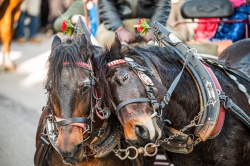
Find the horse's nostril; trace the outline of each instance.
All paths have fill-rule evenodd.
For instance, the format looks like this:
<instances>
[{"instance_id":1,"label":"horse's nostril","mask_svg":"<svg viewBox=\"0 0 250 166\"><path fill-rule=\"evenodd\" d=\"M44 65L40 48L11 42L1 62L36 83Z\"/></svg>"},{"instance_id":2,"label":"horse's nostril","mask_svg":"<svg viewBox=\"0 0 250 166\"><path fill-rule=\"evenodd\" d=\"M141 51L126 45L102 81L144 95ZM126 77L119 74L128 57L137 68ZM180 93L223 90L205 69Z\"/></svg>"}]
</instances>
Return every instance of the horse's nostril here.
<instances>
[{"instance_id":1,"label":"horse's nostril","mask_svg":"<svg viewBox=\"0 0 250 166\"><path fill-rule=\"evenodd\" d=\"M137 136L145 140L149 139L150 138L149 135L149 131L148 130L145 126L137 125L135 127L135 132Z\"/></svg>"}]
</instances>

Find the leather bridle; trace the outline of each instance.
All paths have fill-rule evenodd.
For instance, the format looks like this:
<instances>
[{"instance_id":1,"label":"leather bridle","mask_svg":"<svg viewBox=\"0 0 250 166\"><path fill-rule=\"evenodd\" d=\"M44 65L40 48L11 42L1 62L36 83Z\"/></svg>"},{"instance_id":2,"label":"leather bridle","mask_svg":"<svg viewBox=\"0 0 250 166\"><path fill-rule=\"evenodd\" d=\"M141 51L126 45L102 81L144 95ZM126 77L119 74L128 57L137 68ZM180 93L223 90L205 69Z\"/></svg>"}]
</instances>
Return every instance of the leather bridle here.
<instances>
[{"instance_id":1,"label":"leather bridle","mask_svg":"<svg viewBox=\"0 0 250 166\"><path fill-rule=\"evenodd\" d=\"M90 83L88 83L91 87L91 91L89 92L93 95L91 95L90 104L91 105L90 109L90 113L88 117L75 117L64 119L55 116L52 109L51 105L50 100L47 101L49 101L48 105L43 108L44 109L49 109L51 113L47 116L46 125L46 129L48 136L49 139L52 145L55 149L59 149L58 148L55 142L56 142L58 135L58 127L63 126L71 125L72 126L77 126L83 128L83 133L84 135L87 131L89 133L88 137L83 140L83 142L85 142L91 138L102 135L109 126L109 122L106 126L104 126L98 129L94 129L93 124L95 115L101 119L108 119L110 115L110 111L106 109L102 109L99 104L101 99L99 98L98 97L95 88L95 79L92 67L91 61L89 59L88 63L82 62L75 62L75 66L82 68L90 73ZM66 66L72 65L68 62L64 62L63 67L68 67ZM50 99L50 93L49 95L49 99Z\"/></svg>"},{"instance_id":2,"label":"leather bridle","mask_svg":"<svg viewBox=\"0 0 250 166\"><path fill-rule=\"evenodd\" d=\"M148 72L152 74L153 76L152 72L149 71L149 69L138 64L131 58L127 57L123 58L125 59L119 59L111 62L106 65L109 67L110 67L121 64L125 64L125 63L131 67L135 74L139 77L142 82L147 94L147 98L135 98L126 100L118 104L118 106L115 106L115 104L113 104L115 108L116 114L119 118L118 114L121 108L128 104L135 103L150 102L151 105L153 109L153 112L151 116L153 117L157 115L159 111L159 104L156 99L157 91L157 90L154 86L153 82L152 81L145 73L146 72Z\"/></svg>"}]
</instances>

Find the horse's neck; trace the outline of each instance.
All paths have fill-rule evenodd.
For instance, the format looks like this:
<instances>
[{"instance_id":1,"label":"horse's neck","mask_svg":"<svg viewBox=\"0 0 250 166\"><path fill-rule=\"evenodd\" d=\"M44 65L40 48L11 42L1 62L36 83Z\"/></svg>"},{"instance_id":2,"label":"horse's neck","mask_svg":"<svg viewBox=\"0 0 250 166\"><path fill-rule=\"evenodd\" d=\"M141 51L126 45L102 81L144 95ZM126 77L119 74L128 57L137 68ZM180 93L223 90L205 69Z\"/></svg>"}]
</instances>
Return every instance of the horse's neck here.
<instances>
[{"instance_id":1,"label":"horse's neck","mask_svg":"<svg viewBox=\"0 0 250 166\"><path fill-rule=\"evenodd\" d=\"M166 117L170 119L174 124L176 128L185 127L182 125L186 125L189 124L192 119L197 115L200 110L200 101L198 90L198 88L191 74L186 70L185 69L176 87L173 92L169 103L165 111L166 111ZM168 81L167 82L163 80L165 88L168 90L171 85L176 77L180 71L180 69L175 68L177 67L170 66L169 68L170 70L164 78ZM176 74L172 74L173 71ZM165 94L162 95L166 95L166 92Z\"/></svg>"}]
</instances>

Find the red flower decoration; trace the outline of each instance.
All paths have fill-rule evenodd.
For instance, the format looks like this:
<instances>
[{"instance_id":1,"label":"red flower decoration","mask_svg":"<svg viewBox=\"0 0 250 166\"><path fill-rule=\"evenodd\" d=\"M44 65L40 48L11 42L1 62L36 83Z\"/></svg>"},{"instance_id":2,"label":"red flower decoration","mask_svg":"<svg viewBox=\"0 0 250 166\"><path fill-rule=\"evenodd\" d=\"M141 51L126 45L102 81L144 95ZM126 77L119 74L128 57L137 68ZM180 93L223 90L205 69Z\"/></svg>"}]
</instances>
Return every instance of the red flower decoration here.
<instances>
[{"instance_id":1,"label":"red flower decoration","mask_svg":"<svg viewBox=\"0 0 250 166\"><path fill-rule=\"evenodd\" d=\"M68 35L71 35L73 31L74 27L70 21L71 20L64 20L62 23L61 28L62 32Z\"/></svg>"},{"instance_id":2,"label":"red flower decoration","mask_svg":"<svg viewBox=\"0 0 250 166\"><path fill-rule=\"evenodd\" d=\"M61 26L62 33L63 32L66 30L67 26L67 20L64 20Z\"/></svg>"},{"instance_id":3,"label":"red flower decoration","mask_svg":"<svg viewBox=\"0 0 250 166\"><path fill-rule=\"evenodd\" d=\"M142 19L140 19L138 23L139 26L136 27L137 31L140 32L143 30L143 27L140 26L141 22L142 24Z\"/></svg>"},{"instance_id":4,"label":"red flower decoration","mask_svg":"<svg viewBox=\"0 0 250 166\"><path fill-rule=\"evenodd\" d=\"M142 34L146 35L149 30L150 27L149 26L144 18L142 18L138 21L137 25L134 25L135 28L136 26L137 31L141 32L140 33L140 35L144 35Z\"/></svg>"}]
</instances>

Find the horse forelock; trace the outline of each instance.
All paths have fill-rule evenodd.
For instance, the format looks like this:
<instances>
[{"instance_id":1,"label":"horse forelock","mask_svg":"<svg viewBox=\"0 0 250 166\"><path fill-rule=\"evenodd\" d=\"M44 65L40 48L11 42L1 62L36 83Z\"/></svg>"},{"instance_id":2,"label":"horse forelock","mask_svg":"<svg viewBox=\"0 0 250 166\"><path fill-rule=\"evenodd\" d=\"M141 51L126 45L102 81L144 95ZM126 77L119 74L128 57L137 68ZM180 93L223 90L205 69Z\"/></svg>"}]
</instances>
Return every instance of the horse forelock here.
<instances>
[{"instance_id":1,"label":"horse forelock","mask_svg":"<svg viewBox=\"0 0 250 166\"><path fill-rule=\"evenodd\" d=\"M66 40L54 49L52 49L51 53L47 61L47 65L48 71L47 75L46 84L50 83L54 86L58 85L58 82L61 76L64 62L65 63L66 62L70 65L67 65L69 70L72 72L76 67L75 62L83 62L87 63L88 59L92 59L92 58L96 52L96 48L88 42L84 43L85 44L80 44L79 41L72 39L66 39Z\"/></svg>"},{"instance_id":2,"label":"horse forelock","mask_svg":"<svg viewBox=\"0 0 250 166\"><path fill-rule=\"evenodd\" d=\"M105 48L102 53L101 56L95 56L93 59L94 66L95 70L95 75L99 81L97 81L97 89L99 96L102 100L102 106L110 108L112 108L112 102L111 91L108 82L108 77L107 79L106 74L108 71L108 63L116 59L115 56L111 56L114 54L107 48ZM115 55L117 55L116 53ZM117 59L119 59L118 57Z\"/></svg>"}]
</instances>

